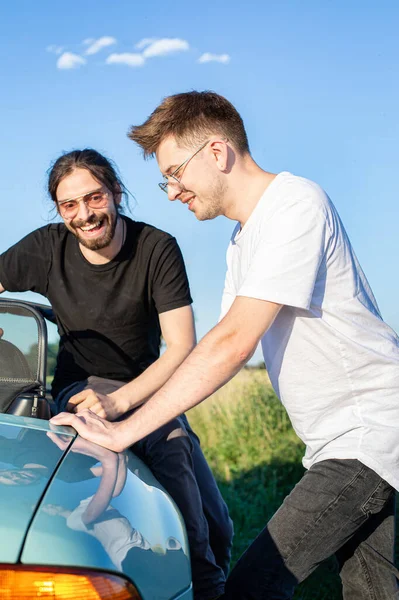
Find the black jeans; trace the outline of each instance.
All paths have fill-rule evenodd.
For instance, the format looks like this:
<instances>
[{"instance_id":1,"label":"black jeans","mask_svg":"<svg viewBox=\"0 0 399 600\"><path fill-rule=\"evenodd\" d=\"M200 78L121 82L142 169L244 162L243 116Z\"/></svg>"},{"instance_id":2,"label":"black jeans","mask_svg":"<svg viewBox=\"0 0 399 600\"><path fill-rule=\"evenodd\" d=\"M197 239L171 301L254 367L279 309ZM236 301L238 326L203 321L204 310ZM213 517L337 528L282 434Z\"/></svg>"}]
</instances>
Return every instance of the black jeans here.
<instances>
[{"instance_id":1,"label":"black jeans","mask_svg":"<svg viewBox=\"0 0 399 600\"><path fill-rule=\"evenodd\" d=\"M295 585L302 581L324 560L332 554L336 554L340 567L344 600L399 600L398 572L394 565L395 527L395 499L394 490L372 470L356 460L341 460L335 459L318 462L310 468L286 499L265 528L240 559L227 580L224 600L290 600L293 596Z\"/></svg>"},{"instance_id":2,"label":"black jeans","mask_svg":"<svg viewBox=\"0 0 399 600\"><path fill-rule=\"evenodd\" d=\"M133 445L131 449L151 470L159 482L174 500L184 518L189 543L194 592L194 600L210 600L223 593L225 582L229 567L233 533L232 521L229 516L227 507L221 495L211 471L202 452L198 438L189 425L184 415L162 427ZM69 399L75 394L86 388L90 388L100 393L107 394L121 387L122 383L96 377L89 377L89 379L69 386L60 393L55 401L58 412L64 410Z\"/></svg>"}]
</instances>

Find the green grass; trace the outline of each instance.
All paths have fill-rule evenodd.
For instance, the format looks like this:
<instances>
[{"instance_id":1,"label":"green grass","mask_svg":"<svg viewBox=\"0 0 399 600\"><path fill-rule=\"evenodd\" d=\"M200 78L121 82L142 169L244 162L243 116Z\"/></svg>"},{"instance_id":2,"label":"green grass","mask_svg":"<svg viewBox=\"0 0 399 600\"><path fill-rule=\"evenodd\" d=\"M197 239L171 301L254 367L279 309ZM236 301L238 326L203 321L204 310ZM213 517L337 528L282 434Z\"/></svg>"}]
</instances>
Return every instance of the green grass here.
<instances>
[{"instance_id":1,"label":"green grass","mask_svg":"<svg viewBox=\"0 0 399 600\"><path fill-rule=\"evenodd\" d=\"M229 507L235 528L233 555L233 564L264 526L302 475L304 471L301 462L305 447L295 434L284 409L276 397L268 381L266 371L247 370L243 372L211 398L189 413L190 423L201 439L203 449L217 480L223 495ZM322 565L304 582L297 587L295 600L342 600L342 588L333 558Z\"/></svg>"}]
</instances>

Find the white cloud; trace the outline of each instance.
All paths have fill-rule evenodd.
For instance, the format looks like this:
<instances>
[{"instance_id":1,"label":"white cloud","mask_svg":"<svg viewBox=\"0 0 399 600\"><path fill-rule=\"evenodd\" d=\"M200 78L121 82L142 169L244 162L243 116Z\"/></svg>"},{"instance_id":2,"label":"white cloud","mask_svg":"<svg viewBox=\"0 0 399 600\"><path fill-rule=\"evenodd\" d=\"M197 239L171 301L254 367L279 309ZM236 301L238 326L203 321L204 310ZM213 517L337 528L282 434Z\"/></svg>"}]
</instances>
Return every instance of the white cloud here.
<instances>
[{"instance_id":1,"label":"white cloud","mask_svg":"<svg viewBox=\"0 0 399 600\"><path fill-rule=\"evenodd\" d=\"M104 36L100 38L91 42L89 46L85 52L86 55L92 55L98 53L102 48L108 47L117 43L117 40L113 37L108 36Z\"/></svg>"},{"instance_id":2,"label":"white cloud","mask_svg":"<svg viewBox=\"0 0 399 600\"><path fill-rule=\"evenodd\" d=\"M152 44L157 41L157 38L145 38L143 39L135 45L135 49L136 48L140 50L151 44Z\"/></svg>"},{"instance_id":3,"label":"white cloud","mask_svg":"<svg viewBox=\"0 0 399 600\"><path fill-rule=\"evenodd\" d=\"M93 38L87 38L81 42L85 45L89 45L93 43L96 40Z\"/></svg>"},{"instance_id":4,"label":"white cloud","mask_svg":"<svg viewBox=\"0 0 399 600\"><path fill-rule=\"evenodd\" d=\"M156 41L147 46L143 53L144 58L148 58L158 56L162 56L177 52L189 50L189 45L187 41L181 39L175 38L164 38Z\"/></svg>"},{"instance_id":5,"label":"white cloud","mask_svg":"<svg viewBox=\"0 0 399 600\"><path fill-rule=\"evenodd\" d=\"M123 64L127 65L131 67L139 67L144 65L145 60L141 54L135 53L112 53L106 60L106 64Z\"/></svg>"},{"instance_id":6,"label":"white cloud","mask_svg":"<svg viewBox=\"0 0 399 600\"><path fill-rule=\"evenodd\" d=\"M217 62L225 64L229 63L231 58L228 54L224 54L218 55L210 53L203 53L198 60L198 63Z\"/></svg>"},{"instance_id":7,"label":"white cloud","mask_svg":"<svg viewBox=\"0 0 399 600\"><path fill-rule=\"evenodd\" d=\"M64 52L59 58L57 62L57 68L62 69L71 69L76 68L85 64L86 60L82 57L78 55L74 54L70 52Z\"/></svg>"},{"instance_id":8,"label":"white cloud","mask_svg":"<svg viewBox=\"0 0 399 600\"><path fill-rule=\"evenodd\" d=\"M52 53L59 55L60 54L63 52L63 47L55 45L50 45L46 47L46 51Z\"/></svg>"}]
</instances>

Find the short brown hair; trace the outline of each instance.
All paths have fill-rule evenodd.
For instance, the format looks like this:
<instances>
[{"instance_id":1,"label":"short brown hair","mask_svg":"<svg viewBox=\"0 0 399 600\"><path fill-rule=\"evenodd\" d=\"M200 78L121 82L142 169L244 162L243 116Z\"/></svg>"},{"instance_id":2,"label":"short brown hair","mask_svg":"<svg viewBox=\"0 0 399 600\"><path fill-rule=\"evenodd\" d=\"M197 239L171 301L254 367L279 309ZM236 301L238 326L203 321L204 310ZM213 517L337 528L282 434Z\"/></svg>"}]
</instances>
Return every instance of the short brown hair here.
<instances>
[{"instance_id":1,"label":"short brown hair","mask_svg":"<svg viewBox=\"0 0 399 600\"><path fill-rule=\"evenodd\" d=\"M249 144L242 119L238 112L228 100L212 91L192 91L166 97L142 125L131 127L127 135L143 149L144 157L147 158L154 155L161 142L170 135L176 136L177 141L189 146L199 145L206 137L213 134L220 134L228 138L231 143L240 154L249 153Z\"/></svg>"}]
</instances>

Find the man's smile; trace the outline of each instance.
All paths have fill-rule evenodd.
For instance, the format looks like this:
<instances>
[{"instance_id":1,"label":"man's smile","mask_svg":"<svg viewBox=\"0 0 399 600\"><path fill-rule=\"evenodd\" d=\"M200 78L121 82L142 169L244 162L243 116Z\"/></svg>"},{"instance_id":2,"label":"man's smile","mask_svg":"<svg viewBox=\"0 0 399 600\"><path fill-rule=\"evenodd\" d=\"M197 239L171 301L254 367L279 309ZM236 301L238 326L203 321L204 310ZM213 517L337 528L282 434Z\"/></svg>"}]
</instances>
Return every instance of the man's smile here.
<instances>
[{"instance_id":1,"label":"man's smile","mask_svg":"<svg viewBox=\"0 0 399 600\"><path fill-rule=\"evenodd\" d=\"M107 219L104 217L102 218L96 218L96 220L92 222L87 222L87 221L83 224L80 222L72 224L72 226L75 231L79 231L86 237L94 237L103 232L106 226Z\"/></svg>"},{"instance_id":2,"label":"man's smile","mask_svg":"<svg viewBox=\"0 0 399 600\"><path fill-rule=\"evenodd\" d=\"M187 204L189 209L191 210L191 207L194 201L195 197L195 195L192 196L187 198L182 199L181 201L183 204Z\"/></svg>"}]
</instances>

